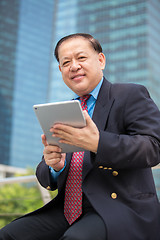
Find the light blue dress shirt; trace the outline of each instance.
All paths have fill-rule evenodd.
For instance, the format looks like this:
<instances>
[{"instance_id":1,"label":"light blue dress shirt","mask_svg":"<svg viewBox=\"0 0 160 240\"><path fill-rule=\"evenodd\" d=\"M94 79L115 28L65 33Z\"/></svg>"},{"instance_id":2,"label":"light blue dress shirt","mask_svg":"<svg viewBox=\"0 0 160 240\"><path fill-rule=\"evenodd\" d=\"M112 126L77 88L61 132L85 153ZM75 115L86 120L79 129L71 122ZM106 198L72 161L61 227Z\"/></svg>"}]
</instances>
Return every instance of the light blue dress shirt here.
<instances>
[{"instance_id":1,"label":"light blue dress shirt","mask_svg":"<svg viewBox=\"0 0 160 240\"><path fill-rule=\"evenodd\" d=\"M99 91L100 89L103 81L103 77L101 80L94 90L91 92L90 93L91 96L90 97L87 101L87 105L89 117L90 115L91 119L94 111L95 104L99 93ZM58 172L56 172L53 168L49 166L51 174L52 179L55 183L56 182L59 175L64 169L66 165L66 161L65 164L65 165L63 169L62 169ZM76 99L80 100L79 99L79 97L77 94L75 98Z\"/></svg>"}]
</instances>

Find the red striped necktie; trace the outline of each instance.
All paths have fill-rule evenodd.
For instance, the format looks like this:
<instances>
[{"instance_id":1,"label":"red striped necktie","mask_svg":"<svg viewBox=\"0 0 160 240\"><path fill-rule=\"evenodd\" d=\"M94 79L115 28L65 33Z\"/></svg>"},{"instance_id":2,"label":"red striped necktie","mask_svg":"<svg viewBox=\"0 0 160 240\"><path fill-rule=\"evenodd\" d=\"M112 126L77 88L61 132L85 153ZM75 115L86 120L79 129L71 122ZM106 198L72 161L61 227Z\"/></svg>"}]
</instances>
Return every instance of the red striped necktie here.
<instances>
[{"instance_id":1,"label":"red striped necktie","mask_svg":"<svg viewBox=\"0 0 160 240\"><path fill-rule=\"evenodd\" d=\"M65 192L64 210L64 214L67 220L70 225L77 219L79 218L79 217L82 213L82 169L83 163L84 151L82 152L74 152L71 159L69 171L66 183ZM86 95L82 97L80 97L80 98L82 109L88 111L86 102L90 96L91 95Z\"/></svg>"}]
</instances>

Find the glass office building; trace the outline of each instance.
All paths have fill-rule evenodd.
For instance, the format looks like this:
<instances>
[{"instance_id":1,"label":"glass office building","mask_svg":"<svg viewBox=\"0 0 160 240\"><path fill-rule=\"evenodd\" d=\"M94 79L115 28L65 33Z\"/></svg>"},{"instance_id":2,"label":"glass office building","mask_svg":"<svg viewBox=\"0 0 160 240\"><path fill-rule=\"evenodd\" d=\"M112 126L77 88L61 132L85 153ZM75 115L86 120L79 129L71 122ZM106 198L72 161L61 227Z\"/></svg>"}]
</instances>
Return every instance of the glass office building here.
<instances>
[{"instance_id":1,"label":"glass office building","mask_svg":"<svg viewBox=\"0 0 160 240\"><path fill-rule=\"evenodd\" d=\"M17 37L18 33L19 15L19 0L14 0L12 6L8 2L1 0L0 3L0 163L6 164L10 164L10 150L12 130L12 117L13 113L12 108L13 101L14 85L15 73L16 49ZM7 11L9 13L7 17L6 16Z\"/></svg>"},{"instance_id":2,"label":"glass office building","mask_svg":"<svg viewBox=\"0 0 160 240\"><path fill-rule=\"evenodd\" d=\"M1 130L0 149L0 154L1 156L0 163L21 167L34 166L40 161L42 153L42 145L40 136L42 132L33 111L32 104L43 103L47 101L48 85L50 74L52 54L52 43L53 17L54 1L48 0L43 1L35 0L0 0L0 8L1 20L0 24L2 31L0 31L1 36L0 39L1 46L0 63L0 79L1 93L0 100L1 104L0 113L1 114L0 121Z\"/></svg>"}]
</instances>

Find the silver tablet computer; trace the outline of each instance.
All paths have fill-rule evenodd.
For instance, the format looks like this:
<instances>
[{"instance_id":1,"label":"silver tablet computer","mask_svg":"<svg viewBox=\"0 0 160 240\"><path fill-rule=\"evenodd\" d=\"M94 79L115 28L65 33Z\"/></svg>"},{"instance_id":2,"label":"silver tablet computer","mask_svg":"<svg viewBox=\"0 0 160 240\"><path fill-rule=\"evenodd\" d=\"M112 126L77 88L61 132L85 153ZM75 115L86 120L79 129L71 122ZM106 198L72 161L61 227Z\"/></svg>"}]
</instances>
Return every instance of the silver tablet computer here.
<instances>
[{"instance_id":1,"label":"silver tablet computer","mask_svg":"<svg viewBox=\"0 0 160 240\"><path fill-rule=\"evenodd\" d=\"M66 144L60 143L59 142L59 138L56 138L51 135L54 134L50 132L50 128L56 123L61 123L75 127L84 127L86 124L82 109L79 101L77 100L71 100L73 101L68 101L51 103L34 105L33 108L43 131L43 132L46 136L47 142L51 145L55 145L59 146L62 150L62 152L76 152L85 150L78 147Z\"/></svg>"}]
</instances>

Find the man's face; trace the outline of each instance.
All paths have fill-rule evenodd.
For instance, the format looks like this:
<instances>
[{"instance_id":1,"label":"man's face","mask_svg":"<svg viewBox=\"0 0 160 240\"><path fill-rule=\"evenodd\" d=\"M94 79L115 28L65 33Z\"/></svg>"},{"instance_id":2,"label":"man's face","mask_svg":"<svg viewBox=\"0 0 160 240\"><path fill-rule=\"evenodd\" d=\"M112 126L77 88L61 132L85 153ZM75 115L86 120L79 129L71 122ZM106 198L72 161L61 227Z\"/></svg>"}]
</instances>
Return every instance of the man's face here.
<instances>
[{"instance_id":1,"label":"man's face","mask_svg":"<svg viewBox=\"0 0 160 240\"><path fill-rule=\"evenodd\" d=\"M91 92L97 85L100 81L103 75L102 69L103 70L105 66L105 57L103 53L99 53L95 51L88 40L83 38L84 37L77 37L75 38L69 39L63 42L59 47L58 53L59 57L59 68L62 74L63 79L66 85L73 91L78 95L81 96L85 95Z\"/></svg>"}]
</instances>

